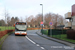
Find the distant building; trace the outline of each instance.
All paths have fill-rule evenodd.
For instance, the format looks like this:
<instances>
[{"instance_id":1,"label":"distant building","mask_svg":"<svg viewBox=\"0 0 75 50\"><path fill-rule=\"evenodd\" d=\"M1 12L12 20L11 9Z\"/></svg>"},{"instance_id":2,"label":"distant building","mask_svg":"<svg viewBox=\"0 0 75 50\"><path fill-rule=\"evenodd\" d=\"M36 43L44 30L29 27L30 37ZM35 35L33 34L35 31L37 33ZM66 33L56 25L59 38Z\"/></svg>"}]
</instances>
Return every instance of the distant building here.
<instances>
[{"instance_id":1,"label":"distant building","mask_svg":"<svg viewBox=\"0 0 75 50\"><path fill-rule=\"evenodd\" d=\"M27 26L30 27L30 25Z\"/></svg>"},{"instance_id":2,"label":"distant building","mask_svg":"<svg viewBox=\"0 0 75 50\"><path fill-rule=\"evenodd\" d=\"M69 12L65 14L65 19L69 19L69 22L66 22L65 27L67 28L71 28L75 30L75 3L72 7L72 12Z\"/></svg>"},{"instance_id":3,"label":"distant building","mask_svg":"<svg viewBox=\"0 0 75 50\"><path fill-rule=\"evenodd\" d=\"M72 28L72 23L71 18L72 20L71 12L67 12L65 15L65 19L69 19L69 22L66 22L65 25L66 28Z\"/></svg>"},{"instance_id":4,"label":"distant building","mask_svg":"<svg viewBox=\"0 0 75 50\"><path fill-rule=\"evenodd\" d=\"M57 29L63 29L65 25L59 25L58 24Z\"/></svg>"},{"instance_id":5,"label":"distant building","mask_svg":"<svg viewBox=\"0 0 75 50\"><path fill-rule=\"evenodd\" d=\"M74 29L75 31L75 3L72 7L72 16L71 14L72 18L72 29Z\"/></svg>"}]
</instances>

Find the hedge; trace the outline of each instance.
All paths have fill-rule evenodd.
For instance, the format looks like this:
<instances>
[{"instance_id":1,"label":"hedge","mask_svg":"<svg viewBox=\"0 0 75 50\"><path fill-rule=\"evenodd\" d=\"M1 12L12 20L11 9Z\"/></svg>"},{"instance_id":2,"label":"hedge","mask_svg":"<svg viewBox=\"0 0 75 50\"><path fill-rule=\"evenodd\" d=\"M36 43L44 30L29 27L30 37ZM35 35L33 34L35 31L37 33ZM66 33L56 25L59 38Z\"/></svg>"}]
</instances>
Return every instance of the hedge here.
<instances>
[{"instance_id":1,"label":"hedge","mask_svg":"<svg viewBox=\"0 0 75 50\"><path fill-rule=\"evenodd\" d=\"M52 29L51 31L53 36L54 35L66 34L66 31L68 30L64 29ZM47 30L43 29L43 31L41 28L41 33L43 34L50 35L50 29L45 29Z\"/></svg>"}]
</instances>

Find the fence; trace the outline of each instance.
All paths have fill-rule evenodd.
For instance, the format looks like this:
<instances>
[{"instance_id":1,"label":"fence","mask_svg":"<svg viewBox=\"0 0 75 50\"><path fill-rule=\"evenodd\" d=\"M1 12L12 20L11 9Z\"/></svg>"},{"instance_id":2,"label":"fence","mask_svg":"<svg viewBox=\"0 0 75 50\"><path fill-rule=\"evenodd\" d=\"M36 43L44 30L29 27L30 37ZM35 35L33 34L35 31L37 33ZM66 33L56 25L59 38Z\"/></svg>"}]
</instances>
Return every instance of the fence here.
<instances>
[{"instance_id":1,"label":"fence","mask_svg":"<svg viewBox=\"0 0 75 50\"><path fill-rule=\"evenodd\" d=\"M50 33L50 29L45 29L47 30L42 29L44 30L41 30L41 33L46 35L58 38L62 38L60 37L65 36L67 30L65 29L52 29Z\"/></svg>"}]
</instances>

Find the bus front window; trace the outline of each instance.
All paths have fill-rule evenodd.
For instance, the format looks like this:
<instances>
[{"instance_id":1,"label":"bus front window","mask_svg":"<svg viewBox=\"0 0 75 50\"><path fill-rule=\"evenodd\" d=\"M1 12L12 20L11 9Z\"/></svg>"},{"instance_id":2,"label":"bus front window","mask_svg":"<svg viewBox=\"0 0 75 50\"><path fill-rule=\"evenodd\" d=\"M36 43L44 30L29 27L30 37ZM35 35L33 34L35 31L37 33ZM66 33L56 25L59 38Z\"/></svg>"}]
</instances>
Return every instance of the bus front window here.
<instances>
[{"instance_id":1,"label":"bus front window","mask_svg":"<svg viewBox=\"0 0 75 50\"><path fill-rule=\"evenodd\" d=\"M17 31L26 31L27 27L26 25L17 25L15 26L16 30Z\"/></svg>"}]
</instances>

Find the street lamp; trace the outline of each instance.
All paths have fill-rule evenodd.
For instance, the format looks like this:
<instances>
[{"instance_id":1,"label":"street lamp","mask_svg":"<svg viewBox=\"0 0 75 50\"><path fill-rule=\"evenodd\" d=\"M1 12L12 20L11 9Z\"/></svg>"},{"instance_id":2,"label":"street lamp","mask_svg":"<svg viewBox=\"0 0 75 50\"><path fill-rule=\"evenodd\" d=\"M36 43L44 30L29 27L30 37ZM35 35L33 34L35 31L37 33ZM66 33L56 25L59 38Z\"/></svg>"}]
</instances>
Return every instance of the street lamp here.
<instances>
[{"instance_id":1,"label":"street lamp","mask_svg":"<svg viewBox=\"0 0 75 50\"><path fill-rule=\"evenodd\" d=\"M39 4L42 6L42 23L43 21L43 4ZM43 24L42 26L42 31L43 29Z\"/></svg>"}]
</instances>

